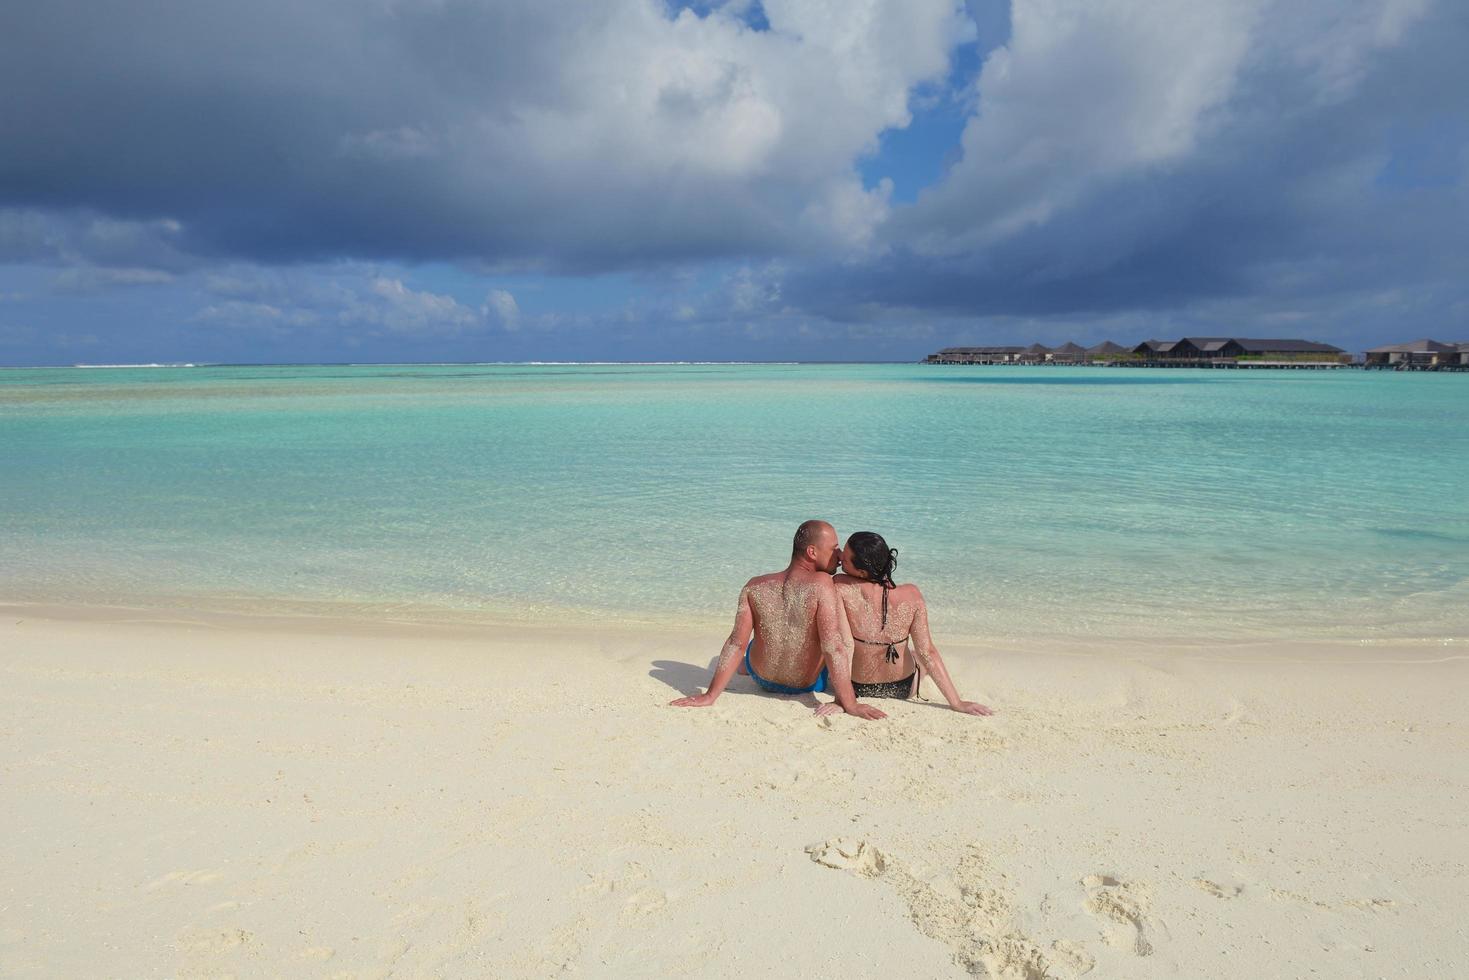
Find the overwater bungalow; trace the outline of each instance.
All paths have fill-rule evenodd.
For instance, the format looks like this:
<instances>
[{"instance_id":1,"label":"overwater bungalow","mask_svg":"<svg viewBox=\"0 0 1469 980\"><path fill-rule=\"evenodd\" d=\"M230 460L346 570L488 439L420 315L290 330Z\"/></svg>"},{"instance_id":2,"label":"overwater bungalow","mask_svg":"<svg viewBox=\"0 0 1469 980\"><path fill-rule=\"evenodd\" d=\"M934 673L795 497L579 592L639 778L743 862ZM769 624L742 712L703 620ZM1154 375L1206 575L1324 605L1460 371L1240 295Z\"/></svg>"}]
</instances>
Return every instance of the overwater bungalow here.
<instances>
[{"instance_id":1,"label":"overwater bungalow","mask_svg":"<svg viewBox=\"0 0 1469 980\"><path fill-rule=\"evenodd\" d=\"M925 363L938 364L1005 364L1014 363L1023 349L1017 346L990 346L986 347L956 347L946 348L925 358Z\"/></svg>"},{"instance_id":2,"label":"overwater bungalow","mask_svg":"<svg viewBox=\"0 0 1469 980\"><path fill-rule=\"evenodd\" d=\"M1056 348L1046 357L1051 364L1082 364L1087 350L1074 342L1068 342Z\"/></svg>"},{"instance_id":3,"label":"overwater bungalow","mask_svg":"<svg viewBox=\"0 0 1469 980\"><path fill-rule=\"evenodd\" d=\"M1344 350L1331 344L1295 339L1261 339L1233 338L1231 343L1238 346L1240 353L1233 356L1262 361L1276 361L1284 363L1315 363L1324 365L1349 364L1352 357Z\"/></svg>"},{"instance_id":4,"label":"overwater bungalow","mask_svg":"<svg viewBox=\"0 0 1469 980\"><path fill-rule=\"evenodd\" d=\"M1109 363L1132 356L1130 349L1110 341L1104 341L1085 350L1085 363Z\"/></svg>"},{"instance_id":5,"label":"overwater bungalow","mask_svg":"<svg viewBox=\"0 0 1469 980\"><path fill-rule=\"evenodd\" d=\"M1133 353L1140 355L1147 359L1159 359L1171 351L1176 342L1150 339L1139 344L1132 349Z\"/></svg>"},{"instance_id":6,"label":"overwater bungalow","mask_svg":"<svg viewBox=\"0 0 1469 980\"><path fill-rule=\"evenodd\" d=\"M1021 364L1035 364L1044 363L1052 352L1052 349L1039 343L1034 343L1020 352L1017 359Z\"/></svg>"},{"instance_id":7,"label":"overwater bungalow","mask_svg":"<svg viewBox=\"0 0 1469 980\"><path fill-rule=\"evenodd\" d=\"M1458 367L1462 362L1461 345L1445 343L1425 338L1405 343L1387 345L1367 350L1364 354L1364 367L1369 368L1404 370L1431 370L1443 367Z\"/></svg>"},{"instance_id":8,"label":"overwater bungalow","mask_svg":"<svg viewBox=\"0 0 1469 980\"><path fill-rule=\"evenodd\" d=\"M1133 350L1147 363L1169 366L1223 367L1337 367L1350 363L1350 354L1332 345L1296 339L1271 339L1208 337L1186 337L1174 342L1146 341Z\"/></svg>"},{"instance_id":9,"label":"overwater bungalow","mask_svg":"<svg viewBox=\"0 0 1469 980\"><path fill-rule=\"evenodd\" d=\"M1235 356L1243 352L1230 338L1216 337L1186 337L1174 343L1169 351L1164 353L1163 357L1201 360Z\"/></svg>"}]
</instances>

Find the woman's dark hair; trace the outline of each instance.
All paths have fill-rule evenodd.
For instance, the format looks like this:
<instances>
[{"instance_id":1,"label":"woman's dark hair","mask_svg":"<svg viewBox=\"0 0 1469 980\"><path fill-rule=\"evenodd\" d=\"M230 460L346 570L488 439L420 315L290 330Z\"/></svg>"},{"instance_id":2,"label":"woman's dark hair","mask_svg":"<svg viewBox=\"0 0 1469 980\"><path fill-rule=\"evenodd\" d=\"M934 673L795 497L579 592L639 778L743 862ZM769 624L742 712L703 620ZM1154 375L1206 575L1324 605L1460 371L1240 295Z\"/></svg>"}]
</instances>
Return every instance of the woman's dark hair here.
<instances>
[{"instance_id":1,"label":"woman's dark hair","mask_svg":"<svg viewBox=\"0 0 1469 980\"><path fill-rule=\"evenodd\" d=\"M869 580L882 586L882 621L885 629L888 619L888 591L896 587L892 577L896 565L898 550L889 548L882 536L874 532L863 531L851 534L846 542L852 553L854 567L866 574Z\"/></svg>"}]
</instances>

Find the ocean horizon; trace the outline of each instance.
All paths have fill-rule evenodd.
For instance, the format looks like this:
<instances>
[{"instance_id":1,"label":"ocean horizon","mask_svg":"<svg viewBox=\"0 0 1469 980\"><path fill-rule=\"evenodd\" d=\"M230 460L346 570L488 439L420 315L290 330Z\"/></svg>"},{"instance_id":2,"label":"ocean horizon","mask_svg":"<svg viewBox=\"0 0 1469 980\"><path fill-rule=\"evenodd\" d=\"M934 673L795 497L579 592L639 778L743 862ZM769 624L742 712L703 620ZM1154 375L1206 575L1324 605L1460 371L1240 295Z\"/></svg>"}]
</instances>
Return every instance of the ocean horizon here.
<instances>
[{"instance_id":1,"label":"ocean horizon","mask_svg":"<svg viewBox=\"0 0 1469 980\"><path fill-rule=\"evenodd\" d=\"M1186 643L1291 640L1464 643L1469 593L1469 405L1455 377L1357 372L1112 371L1089 368L936 367L894 362L427 363L10 368L0 380L0 449L7 475L0 497L0 597L13 601L269 610L320 609L363 615L526 622L723 623L745 578L784 566L794 525L811 516L832 520L840 534L876 529L899 551L898 577L925 590L938 640Z\"/></svg>"}]
</instances>

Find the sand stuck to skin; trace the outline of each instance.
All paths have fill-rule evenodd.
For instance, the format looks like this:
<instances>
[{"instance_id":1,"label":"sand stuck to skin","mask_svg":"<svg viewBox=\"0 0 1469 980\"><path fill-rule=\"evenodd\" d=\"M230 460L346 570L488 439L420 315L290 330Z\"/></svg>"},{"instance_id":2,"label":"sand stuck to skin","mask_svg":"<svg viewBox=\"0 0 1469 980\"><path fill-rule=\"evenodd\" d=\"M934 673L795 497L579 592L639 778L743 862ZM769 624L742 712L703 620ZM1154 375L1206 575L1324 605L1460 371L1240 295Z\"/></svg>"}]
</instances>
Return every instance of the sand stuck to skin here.
<instances>
[{"instance_id":1,"label":"sand stuck to skin","mask_svg":"<svg viewBox=\"0 0 1469 980\"><path fill-rule=\"evenodd\" d=\"M585 634L527 630L493 635L460 629L8 607L0 629L0 975L11 977L815 976L984 977L1451 977L1469 957L1464 895L1469 886L1469 747L1463 715L1469 670L1462 647L1108 651L943 649L962 694L998 708L993 719L962 716L937 703L886 703L887 722L815 718L802 700L761 695L742 677L712 709L671 709L669 699L701 688L723 635L716 631Z\"/></svg>"}]
</instances>

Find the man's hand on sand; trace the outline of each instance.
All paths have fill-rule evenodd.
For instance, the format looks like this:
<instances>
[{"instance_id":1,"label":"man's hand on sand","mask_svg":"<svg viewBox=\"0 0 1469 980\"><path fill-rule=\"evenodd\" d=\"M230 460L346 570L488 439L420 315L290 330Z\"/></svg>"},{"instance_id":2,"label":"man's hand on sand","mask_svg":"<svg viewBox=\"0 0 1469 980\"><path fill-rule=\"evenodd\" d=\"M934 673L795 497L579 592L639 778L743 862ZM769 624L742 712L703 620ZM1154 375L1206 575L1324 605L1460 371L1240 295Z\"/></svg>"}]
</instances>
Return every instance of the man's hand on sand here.
<instances>
[{"instance_id":1,"label":"man's hand on sand","mask_svg":"<svg viewBox=\"0 0 1469 980\"><path fill-rule=\"evenodd\" d=\"M815 710L815 715L819 717L826 717L837 714L843 713L843 708L837 702L825 702L819 704Z\"/></svg>"},{"instance_id":2,"label":"man's hand on sand","mask_svg":"<svg viewBox=\"0 0 1469 980\"><path fill-rule=\"evenodd\" d=\"M717 698L707 693L696 695L683 697L670 702L671 706L688 707L705 707L713 705Z\"/></svg>"},{"instance_id":3,"label":"man's hand on sand","mask_svg":"<svg viewBox=\"0 0 1469 980\"><path fill-rule=\"evenodd\" d=\"M987 706L976 702L964 701L961 700L957 705L952 706L954 710L971 715L982 716L989 716L994 714L994 710Z\"/></svg>"}]
</instances>

